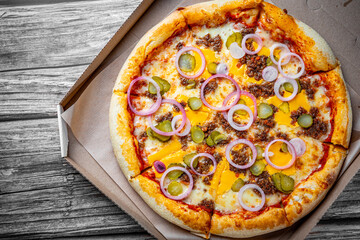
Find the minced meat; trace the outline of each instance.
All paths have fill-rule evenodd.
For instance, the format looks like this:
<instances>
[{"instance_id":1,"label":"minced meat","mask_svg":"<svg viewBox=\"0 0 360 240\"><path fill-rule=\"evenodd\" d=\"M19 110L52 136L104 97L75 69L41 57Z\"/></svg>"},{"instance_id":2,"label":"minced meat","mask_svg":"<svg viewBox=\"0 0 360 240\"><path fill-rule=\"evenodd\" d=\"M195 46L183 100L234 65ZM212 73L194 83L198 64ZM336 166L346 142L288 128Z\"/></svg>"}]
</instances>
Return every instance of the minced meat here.
<instances>
[{"instance_id":1,"label":"minced meat","mask_svg":"<svg viewBox=\"0 0 360 240\"><path fill-rule=\"evenodd\" d=\"M253 84L249 86L248 87L248 91L252 94L257 98L261 97L266 98L270 97L275 95L274 90L274 82L267 82L263 84Z\"/></svg>"},{"instance_id":2,"label":"minced meat","mask_svg":"<svg viewBox=\"0 0 360 240\"><path fill-rule=\"evenodd\" d=\"M155 117L155 121L159 123L164 121L167 120L171 121L173 118L173 116L171 112L169 112L163 115L159 116L157 116Z\"/></svg>"},{"instance_id":3,"label":"minced meat","mask_svg":"<svg viewBox=\"0 0 360 240\"><path fill-rule=\"evenodd\" d=\"M243 64L246 64L247 66L247 70L246 72L249 77L253 77L254 79L258 81L262 79L262 73L263 69L267 66L266 62L268 57L267 56L249 55L245 55L245 56L239 59L239 64L236 66L239 67Z\"/></svg>"},{"instance_id":4,"label":"minced meat","mask_svg":"<svg viewBox=\"0 0 360 240\"><path fill-rule=\"evenodd\" d=\"M197 46L198 45L203 45L207 47L208 48L212 47L216 52L220 52L222 47L222 40L219 34L217 35L213 38L212 39L209 33L204 36L205 37L199 38L200 39L196 41Z\"/></svg>"},{"instance_id":5,"label":"minced meat","mask_svg":"<svg viewBox=\"0 0 360 240\"><path fill-rule=\"evenodd\" d=\"M212 200L205 199L201 201L199 205L200 206L202 206L208 209L213 210L215 205L213 200Z\"/></svg>"}]
</instances>

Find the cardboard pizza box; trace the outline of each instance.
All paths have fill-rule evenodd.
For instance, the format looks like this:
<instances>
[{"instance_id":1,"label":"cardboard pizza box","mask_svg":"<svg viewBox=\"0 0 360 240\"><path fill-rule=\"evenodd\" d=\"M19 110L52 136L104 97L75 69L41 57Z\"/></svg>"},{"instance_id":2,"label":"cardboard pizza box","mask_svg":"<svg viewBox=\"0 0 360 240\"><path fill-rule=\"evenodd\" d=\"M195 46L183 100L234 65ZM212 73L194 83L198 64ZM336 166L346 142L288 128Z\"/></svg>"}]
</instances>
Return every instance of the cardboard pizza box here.
<instances>
[{"instance_id":1,"label":"cardboard pizza box","mask_svg":"<svg viewBox=\"0 0 360 240\"><path fill-rule=\"evenodd\" d=\"M120 28L76 82L58 105L58 113L61 149L62 156L111 200L131 216L152 235L159 239L203 239L170 223L155 213L138 195L130 186L120 170L112 151L108 127L108 110L114 82L123 63L139 39L153 26L159 22L177 7L191 5L202 0L187 0L183 1L171 0L144 0L124 24ZM270 234L258 237L253 239L304 239L343 190L360 168L360 108L360 80L360 62L356 60L360 52L360 44L358 40L360 33L360 16L357 12L360 8L360 1L349 1L345 2L338 0L271 0L278 7L287 9L289 14L304 22L313 28L323 36L341 62L344 75L351 96L353 112L353 127L352 138L349 153L339 178L322 203L310 214L292 227ZM211 239L222 239L217 236L212 236Z\"/></svg>"}]
</instances>

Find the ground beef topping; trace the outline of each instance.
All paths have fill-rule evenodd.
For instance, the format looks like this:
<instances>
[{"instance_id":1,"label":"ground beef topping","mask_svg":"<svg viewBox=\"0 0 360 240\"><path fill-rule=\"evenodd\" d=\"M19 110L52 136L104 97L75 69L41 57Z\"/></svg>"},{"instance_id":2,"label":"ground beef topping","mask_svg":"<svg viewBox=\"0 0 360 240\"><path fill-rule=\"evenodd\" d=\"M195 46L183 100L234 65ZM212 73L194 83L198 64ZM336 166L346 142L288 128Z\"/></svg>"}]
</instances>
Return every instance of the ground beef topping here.
<instances>
[{"instance_id":1,"label":"ground beef topping","mask_svg":"<svg viewBox=\"0 0 360 240\"><path fill-rule=\"evenodd\" d=\"M270 129L275 127L274 115L271 116L266 119L262 119L258 118L255 120L255 124L259 126L264 126L262 127L268 128Z\"/></svg>"},{"instance_id":2,"label":"ground beef topping","mask_svg":"<svg viewBox=\"0 0 360 240\"><path fill-rule=\"evenodd\" d=\"M239 67L244 64L248 65L247 66L247 70L246 72L249 77L253 77L254 79L258 81L262 79L262 73L263 69L267 66L266 62L268 57L267 56L249 55L245 55L245 56L239 59L239 64L238 62L237 67Z\"/></svg>"},{"instance_id":3,"label":"ground beef topping","mask_svg":"<svg viewBox=\"0 0 360 240\"><path fill-rule=\"evenodd\" d=\"M306 114L307 112L303 107L299 107L296 111L291 112L291 115L290 116L292 120L291 123L292 124L294 125L297 121L297 120L302 114Z\"/></svg>"},{"instance_id":4,"label":"ground beef topping","mask_svg":"<svg viewBox=\"0 0 360 240\"><path fill-rule=\"evenodd\" d=\"M256 29L254 28L244 28L240 31L242 35L243 36L244 36L248 34L252 34L255 33Z\"/></svg>"},{"instance_id":5,"label":"ground beef topping","mask_svg":"<svg viewBox=\"0 0 360 240\"><path fill-rule=\"evenodd\" d=\"M254 138L255 136L254 142L269 142L273 140L274 138L273 136L269 136L268 134L269 130L265 128L264 130L256 133L255 134Z\"/></svg>"},{"instance_id":6,"label":"ground beef topping","mask_svg":"<svg viewBox=\"0 0 360 240\"><path fill-rule=\"evenodd\" d=\"M213 80L211 81L205 86L204 91L204 95L214 92L218 86L218 84L216 80Z\"/></svg>"},{"instance_id":7,"label":"ground beef topping","mask_svg":"<svg viewBox=\"0 0 360 240\"><path fill-rule=\"evenodd\" d=\"M212 47L216 52L220 52L222 47L222 40L220 36L221 35L217 35L213 38L212 39L209 33L204 36L205 37L199 38L200 39L196 41L197 46L198 45L203 45L207 47L208 48Z\"/></svg>"},{"instance_id":8,"label":"ground beef topping","mask_svg":"<svg viewBox=\"0 0 360 240\"><path fill-rule=\"evenodd\" d=\"M239 165L244 165L248 163L249 161L250 156L249 155L249 151L248 153L249 148L248 146L244 146L239 150L231 150L232 161L236 164Z\"/></svg>"},{"instance_id":9,"label":"ground beef topping","mask_svg":"<svg viewBox=\"0 0 360 240\"><path fill-rule=\"evenodd\" d=\"M328 125L324 122L320 120L315 118L313 121L313 122L312 126L306 129L302 130L301 134L302 133L307 136L309 136L316 139L321 139L319 138L328 132Z\"/></svg>"},{"instance_id":10,"label":"ground beef topping","mask_svg":"<svg viewBox=\"0 0 360 240\"><path fill-rule=\"evenodd\" d=\"M213 155L217 163L218 163L222 160L223 156L223 154L216 152L217 153L213 153L215 154Z\"/></svg>"},{"instance_id":11,"label":"ground beef topping","mask_svg":"<svg viewBox=\"0 0 360 240\"><path fill-rule=\"evenodd\" d=\"M200 206L202 206L208 209L212 210L214 209L214 205L215 205L213 200L212 200L205 199L201 201L199 205Z\"/></svg>"},{"instance_id":12,"label":"ground beef topping","mask_svg":"<svg viewBox=\"0 0 360 240\"><path fill-rule=\"evenodd\" d=\"M248 91L252 94L257 98L261 97L266 98L270 97L275 95L274 90L274 82L267 82L263 84L253 84L249 86L248 87Z\"/></svg>"},{"instance_id":13,"label":"ground beef topping","mask_svg":"<svg viewBox=\"0 0 360 240\"><path fill-rule=\"evenodd\" d=\"M313 118L316 118L317 117L319 113L319 109L315 107L311 107L309 113Z\"/></svg>"},{"instance_id":14,"label":"ground beef topping","mask_svg":"<svg viewBox=\"0 0 360 240\"><path fill-rule=\"evenodd\" d=\"M211 185L211 181L213 178L214 174L212 174L212 175L204 177L204 184L209 185Z\"/></svg>"},{"instance_id":15,"label":"ground beef topping","mask_svg":"<svg viewBox=\"0 0 360 240\"><path fill-rule=\"evenodd\" d=\"M180 50L184 47L184 43L183 42L179 42L176 46L175 49L179 51Z\"/></svg>"},{"instance_id":16,"label":"ground beef topping","mask_svg":"<svg viewBox=\"0 0 360 240\"><path fill-rule=\"evenodd\" d=\"M159 116L157 116L155 117L155 121L159 123L164 121L167 120L171 121L173 118L173 116L171 112L169 112L163 115Z\"/></svg>"},{"instance_id":17,"label":"ground beef topping","mask_svg":"<svg viewBox=\"0 0 360 240\"><path fill-rule=\"evenodd\" d=\"M215 123L213 122L207 122L209 123L204 124L206 125L200 126L201 129L204 133L205 134L205 138L207 138L213 130L217 127Z\"/></svg>"},{"instance_id":18,"label":"ground beef topping","mask_svg":"<svg viewBox=\"0 0 360 240\"><path fill-rule=\"evenodd\" d=\"M277 139L278 138L283 139L288 141L291 139L289 137L286 133L278 132L276 134Z\"/></svg>"},{"instance_id":19,"label":"ground beef topping","mask_svg":"<svg viewBox=\"0 0 360 240\"><path fill-rule=\"evenodd\" d=\"M255 182L264 192L266 194L274 194L277 190L274 185L268 172L266 171L265 171L260 174L260 175L256 177L251 174L250 176L250 180L251 182Z\"/></svg>"},{"instance_id":20,"label":"ground beef topping","mask_svg":"<svg viewBox=\"0 0 360 240\"><path fill-rule=\"evenodd\" d=\"M302 79L298 82L300 82L300 85L302 89L304 89L306 94L309 99L313 100L314 98L315 92L316 92L314 88L311 84L309 80Z\"/></svg>"},{"instance_id":21,"label":"ground beef topping","mask_svg":"<svg viewBox=\"0 0 360 240\"><path fill-rule=\"evenodd\" d=\"M203 158L203 159L199 161L197 166L195 170L199 173L201 174L205 174L208 173L212 164L212 161L211 160L207 158Z\"/></svg>"}]
</instances>

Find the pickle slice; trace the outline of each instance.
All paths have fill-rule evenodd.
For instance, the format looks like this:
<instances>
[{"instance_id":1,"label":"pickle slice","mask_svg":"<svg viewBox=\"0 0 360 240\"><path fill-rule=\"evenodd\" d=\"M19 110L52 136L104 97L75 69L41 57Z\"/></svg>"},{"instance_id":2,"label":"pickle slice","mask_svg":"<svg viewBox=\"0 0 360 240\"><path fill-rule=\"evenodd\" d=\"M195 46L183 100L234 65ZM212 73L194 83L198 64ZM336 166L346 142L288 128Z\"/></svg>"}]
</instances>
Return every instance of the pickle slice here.
<instances>
[{"instance_id":1,"label":"pickle slice","mask_svg":"<svg viewBox=\"0 0 360 240\"><path fill-rule=\"evenodd\" d=\"M238 192L245 184L242 178L239 178L235 180L231 188L232 191L234 192Z\"/></svg>"},{"instance_id":2,"label":"pickle slice","mask_svg":"<svg viewBox=\"0 0 360 240\"><path fill-rule=\"evenodd\" d=\"M284 174L282 174L280 175L281 183L281 187L284 193L291 193L289 192L293 191L294 187L294 180L290 177Z\"/></svg>"},{"instance_id":3,"label":"pickle slice","mask_svg":"<svg viewBox=\"0 0 360 240\"><path fill-rule=\"evenodd\" d=\"M244 116L248 114L247 111L243 110L239 109L241 110L236 110L235 113L240 115ZM240 99L238 102L238 104L241 104L246 105L246 103L244 99Z\"/></svg>"},{"instance_id":4,"label":"pickle slice","mask_svg":"<svg viewBox=\"0 0 360 240\"><path fill-rule=\"evenodd\" d=\"M172 195L172 196L176 196L180 195L183 191L183 187L182 187L181 183L174 181L173 181L168 185L167 189L168 193Z\"/></svg>"},{"instance_id":5,"label":"pickle slice","mask_svg":"<svg viewBox=\"0 0 360 240\"><path fill-rule=\"evenodd\" d=\"M217 64L218 66L218 64L214 62L210 62L207 66L207 68L208 72L212 74L216 74Z\"/></svg>"},{"instance_id":6,"label":"pickle slice","mask_svg":"<svg viewBox=\"0 0 360 240\"><path fill-rule=\"evenodd\" d=\"M200 99L196 97L192 97L188 99L188 105L190 108L190 109L195 111L200 109L202 105L202 103L201 99Z\"/></svg>"},{"instance_id":7,"label":"pickle slice","mask_svg":"<svg viewBox=\"0 0 360 240\"><path fill-rule=\"evenodd\" d=\"M223 134L219 134L213 138L214 143L217 144L221 142L222 141L227 139L227 136Z\"/></svg>"},{"instance_id":8,"label":"pickle slice","mask_svg":"<svg viewBox=\"0 0 360 240\"><path fill-rule=\"evenodd\" d=\"M256 161L251 167L250 169L251 173L255 176L259 176L264 170L266 166L264 162L262 161Z\"/></svg>"},{"instance_id":9,"label":"pickle slice","mask_svg":"<svg viewBox=\"0 0 360 240\"><path fill-rule=\"evenodd\" d=\"M266 60L266 65L269 66L273 65L273 63L270 57L269 56Z\"/></svg>"},{"instance_id":10,"label":"pickle slice","mask_svg":"<svg viewBox=\"0 0 360 240\"><path fill-rule=\"evenodd\" d=\"M292 93L294 90L294 88L292 84L288 82L287 82L283 84L283 86L285 90L286 91ZM301 91L301 86L299 82L299 80L295 80L297 81L298 89L298 93L302 92Z\"/></svg>"},{"instance_id":11,"label":"pickle slice","mask_svg":"<svg viewBox=\"0 0 360 240\"><path fill-rule=\"evenodd\" d=\"M302 114L298 119L297 121L300 126L304 128L309 128L313 123L313 119L311 115L307 114Z\"/></svg>"},{"instance_id":12,"label":"pickle slice","mask_svg":"<svg viewBox=\"0 0 360 240\"><path fill-rule=\"evenodd\" d=\"M151 139L156 139L162 142L166 142L166 141L170 140L171 136L166 136L159 134L155 132L150 128L147 129L147 134L150 138ZM168 120L164 120L166 121L161 122L157 125L155 127L161 131L166 132L170 132L172 131L171 122Z\"/></svg>"},{"instance_id":13,"label":"pickle slice","mask_svg":"<svg viewBox=\"0 0 360 240\"><path fill-rule=\"evenodd\" d=\"M209 135L206 140L206 144L211 147L215 145L214 141L213 140Z\"/></svg>"},{"instance_id":14,"label":"pickle slice","mask_svg":"<svg viewBox=\"0 0 360 240\"><path fill-rule=\"evenodd\" d=\"M289 113L290 112L289 103L288 102L284 102L280 104L279 107L280 110L285 113Z\"/></svg>"},{"instance_id":15,"label":"pickle slice","mask_svg":"<svg viewBox=\"0 0 360 240\"><path fill-rule=\"evenodd\" d=\"M196 143L201 143L204 139L205 136L203 131L197 126L193 126L191 129L191 136L192 140Z\"/></svg>"},{"instance_id":16,"label":"pickle slice","mask_svg":"<svg viewBox=\"0 0 360 240\"><path fill-rule=\"evenodd\" d=\"M163 84L158 80L162 78L155 76L153 76L152 79L159 85L160 89L160 90L161 95L164 94L164 88ZM149 93L152 94L156 94L157 92L156 87L151 83L149 83L148 88Z\"/></svg>"},{"instance_id":17,"label":"pickle slice","mask_svg":"<svg viewBox=\"0 0 360 240\"><path fill-rule=\"evenodd\" d=\"M190 72L194 70L196 65L196 61L194 56L188 53L184 53L186 54L182 54L179 59L179 66L182 71L186 72Z\"/></svg>"},{"instance_id":18,"label":"pickle slice","mask_svg":"<svg viewBox=\"0 0 360 240\"><path fill-rule=\"evenodd\" d=\"M264 149L258 145L254 146L256 147L257 155L256 160L260 160L265 158L262 156L264 152Z\"/></svg>"},{"instance_id":19,"label":"pickle slice","mask_svg":"<svg viewBox=\"0 0 360 240\"><path fill-rule=\"evenodd\" d=\"M167 175L168 178L172 180L175 180L179 178L183 173L183 171L179 170L172 170L174 171L170 171ZM170 163L167 168L168 169L172 167L178 166L181 167L185 167L180 163Z\"/></svg>"},{"instance_id":20,"label":"pickle slice","mask_svg":"<svg viewBox=\"0 0 360 240\"><path fill-rule=\"evenodd\" d=\"M288 147L286 143L282 143L280 151L284 153L287 153L288 151Z\"/></svg>"},{"instance_id":21,"label":"pickle slice","mask_svg":"<svg viewBox=\"0 0 360 240\"><path fill-rule=\"evenodd\" d=\"M273 173L275 174L271 175L272 181L273 181L276 188L280 191L282 191L281 184L281 173Z\"/></svg>"},{"instance_id":22,"label":"pickle slice","mask_svg":"<svg viewBox=\"0 0 360 240\"><path fill-rule=\"evenodd\" d=\"M198 154L196 153L192 153L185 155L183 158L184 163L189 167L190 167L190 165L192 158L196 155ZM193 163L193 167L196 168L198 164L198 159L195 159Z\"/></svg>"},{"instance_id":23,"label":"pickle slice","mask_svg":"<svg viewBox=\"0 0 360 240\"><path fill-rule=\"evenodd\" d=\"M241 47L242 38L243 38L242 34L239 32L233 32L233 34L231 34L228 38L226 42L226 46L229 50L230 45L235 42Z\"/></svg>"},{"instance_id":24,"label":"pickle slice","mask_svg":"<svg viewBox=\"0 0 360 240\"><path fill-rule=\"evenodd\" d=\"M264 103L260 103L258 107L258 117L262 119L266 119L271 116L273 115L273 111L272 107L268 104Z\"/></svg>"},{"instance_id":25,"label":"pickle slice","mask_svg":"<svg viewBox=\"0 0 360 240\"><path fill-rule=\"evenodd\" d=\"M186 89L191 89L195 88L196 84L196 81L191 79L189 80L188 81L186 87Z\"/></svg>"}]
</instances>

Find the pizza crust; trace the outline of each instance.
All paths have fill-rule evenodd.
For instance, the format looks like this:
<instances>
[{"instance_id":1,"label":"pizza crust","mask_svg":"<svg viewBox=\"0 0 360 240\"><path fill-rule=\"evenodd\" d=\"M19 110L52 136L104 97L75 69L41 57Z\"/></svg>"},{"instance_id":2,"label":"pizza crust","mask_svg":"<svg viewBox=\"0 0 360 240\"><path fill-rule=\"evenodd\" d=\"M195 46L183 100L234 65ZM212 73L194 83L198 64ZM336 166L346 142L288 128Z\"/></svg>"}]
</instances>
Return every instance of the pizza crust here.
<instances>
[{"instance_id":1,"label":"pizza crust","mask_svg":"<svg viewBox=\"0 0 360 240\"><path fill-rule=\"evenodd\" d=\"M291 16L286 14L283 10L271 4L262 1L261 5L262 9L260 13L259 21L260 27L271 32L272 38L279 41L289 40L293 47L295 52L301 56L305 63L306 71L310 72L327 71L334 69L338 64L334 55L326 41L313 29L300 21L297 20Z\"/></svg>"},{"instance_id":2,"label":"pizza crust","mask_svg":"<svg viewBox=\"0 0 360 240\"><path fill-rule=\"evenodd\" d=\"M287 227L289 224L286 218L284 209L280 208L274 208L270 207L258 216L253 218L247 219L240 213L236 213L221 215L215 213L212 217L211 222L211 228L210 232L217 235L230 237L237 238L242 238L251 237L279 230Z\"/></svg>"},{"instance_id":3,"label":"pizza crust","mask_svg":"<svg viewBox=\"0 0 360 240\"><path fill-rule=\"evenodd\" d=\"M209 236L211 214L208 212L199 208L200 209L195 210L191 208L187 205L180 202L168 198L163 195L160 189L159 184L152 180L146 177L140 175L129 181L132 186L149 206L158 214L162 217L171 222L187 230L197 233L204 234L204 236Z\"/></svg>"}]
</instances>

